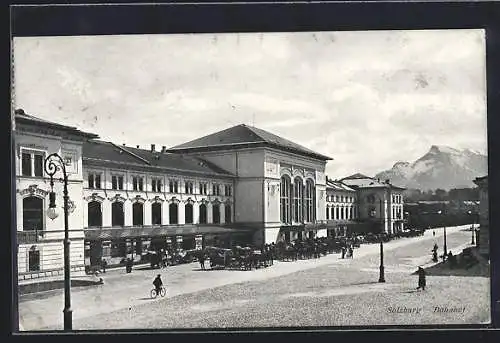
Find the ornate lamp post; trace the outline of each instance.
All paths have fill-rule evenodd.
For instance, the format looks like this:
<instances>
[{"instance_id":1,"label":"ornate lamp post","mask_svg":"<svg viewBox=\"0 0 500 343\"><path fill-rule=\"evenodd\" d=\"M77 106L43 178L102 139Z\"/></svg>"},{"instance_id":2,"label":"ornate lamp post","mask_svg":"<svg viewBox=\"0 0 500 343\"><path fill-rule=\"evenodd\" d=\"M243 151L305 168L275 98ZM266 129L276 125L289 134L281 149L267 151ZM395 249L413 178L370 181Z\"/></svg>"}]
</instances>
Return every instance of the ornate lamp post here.
<instances>
[{"instance_id":1,"label":"ornate lamp post","mask_svg":"<svg viewBox=\"0 0 500 343\"><path fill-rule=\"evenodd\" d=\"M63 178L58 180L63 181L64 187L63 193L64 205L64 275L64 295L65 303L63 312L64 314L64 330L68 331L72 330L72 318L71 299L70 264L70 246L68 222L68 209L69 205L68 186L68 179L63 159L56 153L48 155L45 160L44 167L46 174L49 175L50 179L51 192L49 194L49 207L47 211L47 216L53 220L58 216L55 203L56 197L54 190L53 192L54 176L57 171L62 171Z\"/></svg>"}]
</instances>

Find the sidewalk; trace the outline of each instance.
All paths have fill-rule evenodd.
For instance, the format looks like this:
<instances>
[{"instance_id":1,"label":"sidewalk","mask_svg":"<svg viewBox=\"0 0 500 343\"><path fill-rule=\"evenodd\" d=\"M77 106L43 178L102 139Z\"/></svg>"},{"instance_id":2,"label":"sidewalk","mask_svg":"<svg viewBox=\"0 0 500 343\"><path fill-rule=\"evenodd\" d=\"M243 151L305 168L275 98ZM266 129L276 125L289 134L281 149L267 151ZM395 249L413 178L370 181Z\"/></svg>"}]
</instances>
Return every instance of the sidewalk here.
<instances>
[{"instance_id":1,"label":"sidewalk","mask_svg":"<svg viewBox=\"0 0 500 343\"><path fill-rule=\"evenodd\" d=\"M336 263L341 264L350 264L353 259L341 259L339 254L331 254L318 259L302 260L291 262L283 262L275 261L274 265L263 269L248 271L222 270L214 270L200 271L198 263L168 267L164 270L156 269L133 270L132 274L126 274L124 268L110 271L100 275L104 280L104 285L88 287L84 290L72 293L72 304L74 320L127 308L131 309L146 302L161 301L178 295L192 293L226 285L274 278L300 271ZM20 297L19 311L20 321L25 330L34 330L56 325L62 328L63 289L56 294L43 298L23 301L23 297ZM424 236L395 240L384 244L384 251L389 251L407 246L413 243L442 237L444 231L436 229L436 237L432 236L432 231L426 232ZM162 278L167 289L167 294L165 298L150 299L149 292L152 287L152 281L157 274L162 274ZM379 244L366 244L355 250L354 259L379 253ZM464 227L446 228L449 235L464 229Z\"/></svg>"}]
</instances>

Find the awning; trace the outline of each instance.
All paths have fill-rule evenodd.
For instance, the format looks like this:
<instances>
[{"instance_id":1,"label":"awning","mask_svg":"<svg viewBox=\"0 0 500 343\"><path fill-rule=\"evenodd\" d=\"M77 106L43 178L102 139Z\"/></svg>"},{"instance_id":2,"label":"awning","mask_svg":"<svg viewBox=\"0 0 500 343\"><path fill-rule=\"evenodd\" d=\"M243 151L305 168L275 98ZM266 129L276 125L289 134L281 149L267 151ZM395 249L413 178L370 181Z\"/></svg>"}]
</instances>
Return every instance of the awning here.
<instances>
[{"instance_id":1,"label":"awning","mask_svg":"<svg viewBox=\"0 0 500 343\"><path fill-rule=\"evenodd\" d=\"M227 227L208 225L190 225L177 227L167 226L156 226L134 227L101 228L92 228L84 230L86 240L107 240L112 239L135 238L147 237L164 236L187 235L210 234L237 233L243 233L248 231L246 230L238 229Z\"/></svg>"}]
</instances>

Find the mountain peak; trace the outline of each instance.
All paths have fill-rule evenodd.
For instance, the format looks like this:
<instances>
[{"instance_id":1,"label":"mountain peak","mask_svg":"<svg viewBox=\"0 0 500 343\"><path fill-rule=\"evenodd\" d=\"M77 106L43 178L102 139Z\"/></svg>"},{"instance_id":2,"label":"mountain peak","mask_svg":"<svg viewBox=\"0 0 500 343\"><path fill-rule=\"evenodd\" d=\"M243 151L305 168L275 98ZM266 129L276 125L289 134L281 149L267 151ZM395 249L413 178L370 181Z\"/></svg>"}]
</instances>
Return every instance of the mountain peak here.
<instances>
[{"instance_id":1,"label":"mountain peak","mask_svg":"<svg viewBox=\"0 0 500 343\"><path fill-rule=\"evenodd\" d=\"M429 153L451 153L453 154L460 153L460 151L456 149L452 148L448 146L440 145L432 145L429 151Z\"/></svg>"},{"instance_id":2,"label":"mountain peak","mask_svg":"<svg viewBox=\"0 0 500 343\"><path fill-rule=\"evenodd\" d=\"M406 188L415 188L423 190L442 188L447 189L463 187L474 187L473 180L479 175L487 174L487 156L469 149L456 149L448 146L440 145L432 145L429 151L421 157L413 162L396 162L391 169L380 172L374 177L382 179L391 179L391 182Z\"/></svg>"}]
</instances>

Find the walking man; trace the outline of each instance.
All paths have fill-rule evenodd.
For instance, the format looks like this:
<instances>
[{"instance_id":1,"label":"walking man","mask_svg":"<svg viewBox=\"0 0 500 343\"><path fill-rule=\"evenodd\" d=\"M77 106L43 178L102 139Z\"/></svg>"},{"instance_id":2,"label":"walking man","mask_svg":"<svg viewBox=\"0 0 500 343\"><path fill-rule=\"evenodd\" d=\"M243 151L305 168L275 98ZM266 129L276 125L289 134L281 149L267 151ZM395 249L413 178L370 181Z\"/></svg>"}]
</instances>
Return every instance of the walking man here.
<instances>
[{"instance_id":1,"label":"walking man","mask_svg":"<svg viewBox=\"0 0 500 343\"><path fill-rule=\"evenodd\" d=\"M419 265L418 270L418 285L417 289L418 291L421 287L422 290L425 290L426 282L426 277L425 270L421 267Z\"/></svg>"},{"instance_id":2,"label":"walking man","mask_svg":"<svg viewBox=\"0 0 500 343\"><path fill-rule=\"evenodd\" d=\"M204 251L201 251L199 256L199 260L200 266L202 270L205 270L205 255Z\"/></svg>"}]
</instances>

